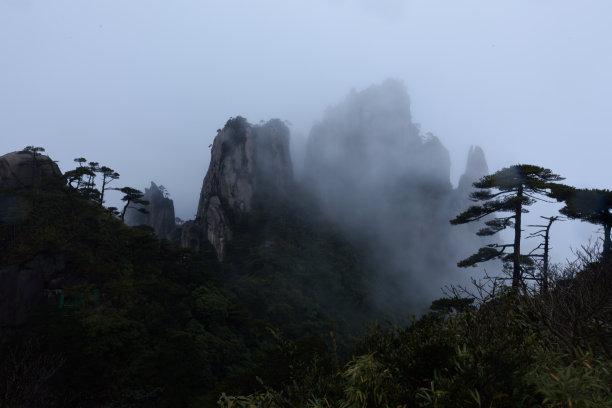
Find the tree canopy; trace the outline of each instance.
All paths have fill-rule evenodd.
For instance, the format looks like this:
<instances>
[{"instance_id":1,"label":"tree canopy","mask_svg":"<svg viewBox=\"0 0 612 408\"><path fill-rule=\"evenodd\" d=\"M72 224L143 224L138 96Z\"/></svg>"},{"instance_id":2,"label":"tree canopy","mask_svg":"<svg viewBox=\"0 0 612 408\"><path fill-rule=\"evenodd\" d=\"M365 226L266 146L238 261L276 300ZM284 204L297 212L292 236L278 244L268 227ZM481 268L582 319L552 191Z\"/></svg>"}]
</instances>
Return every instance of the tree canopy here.
<instances>
[{"instance_id":1,"label":"tree canopy","mask_svg":"<svg viewBox=\"0 0 612 408\"><path fill-rule=\"evenodd\" d=\"M559 212L571 219L578 219L593 224L600 225L604 228L603 251L603 256L607 258L612 254L612 241L611 237L612 223L612 191L604 189L577 189L573 187L564 185L554 186L549 195L559 201L563 201L565 205Z\"/></svg>"},{"instance_id":2,"label":"tree canopy","mask_svg":"<svg viewBox=\"0 0 612 408\"><path fill-rule=\"evenodd\" d=\"M481 203L470 207L450 221L453 225L464 224L484 220L485 226L476 233L481 236L491 236L507 228L514 228L515 235L513 244L506 244L495 242L479 249L477 253L459 262L458 267L474 266L479 263L498 258L513 262L512 286L517 288L520 284L522 276L521 265L531 262L529 256L522 255L520 251L521 241L521 218L523 213L528 213L527 207L542 199L543 195L550 193L552 185L564 179L550 170L539 166L527 164L518 164L500 170L492 174L485 176L473 184L478 190L473 192L470 196L471 200ZM511 213L507 216L496 216L497 213ZM507 253L508 248L513 252Z\"/></svg>"}]
</instances>

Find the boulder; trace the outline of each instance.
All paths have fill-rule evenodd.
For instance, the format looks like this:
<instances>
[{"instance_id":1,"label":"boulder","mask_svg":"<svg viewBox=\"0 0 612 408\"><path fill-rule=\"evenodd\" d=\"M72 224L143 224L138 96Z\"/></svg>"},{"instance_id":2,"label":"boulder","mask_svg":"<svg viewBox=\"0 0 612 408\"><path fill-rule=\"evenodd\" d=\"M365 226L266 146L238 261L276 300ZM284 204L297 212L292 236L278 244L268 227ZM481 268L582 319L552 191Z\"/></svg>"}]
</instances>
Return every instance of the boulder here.
<instances>
[{"instance_id":1,"label":"boulder","mask_svg":"<svg viewBox=\"0 0 612 408\"><path fill-rule=\"evenodd\" d=\"M48 186L54 183L61 183L62 174L55 162L47 156L27 151L17 151L0 156L0 224L17 224L25 218L30 210L30 201L24 198L22 194L33 188L39 188Z\"/></svg>"},{"instance_id":2,"label":"boulder","mask_svg":"<svg viewBox=\"0 0 612 408\"><path fill-rule=\"evenodd\" d=\"M6 154L0 157L0 190L12 190L39 186L50 181L59 179L62 175L56 163L47 156L26 151L19 151Z\"/></svg>"}]
</instances>

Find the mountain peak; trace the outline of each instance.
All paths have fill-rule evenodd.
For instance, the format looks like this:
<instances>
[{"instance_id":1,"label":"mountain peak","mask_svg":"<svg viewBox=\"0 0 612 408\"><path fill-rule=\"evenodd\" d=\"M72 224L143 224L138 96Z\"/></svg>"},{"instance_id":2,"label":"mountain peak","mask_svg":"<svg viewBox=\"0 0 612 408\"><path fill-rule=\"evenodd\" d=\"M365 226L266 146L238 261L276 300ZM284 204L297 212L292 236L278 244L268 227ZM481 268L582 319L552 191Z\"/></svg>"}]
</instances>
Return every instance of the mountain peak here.
<instances>
[{"instance_id":1,"label":"mountain peak","mask_svg":"<svg viewBox=\"0 0 612 408\"><path fill-rule=\"evenodd\" d=\"M275 119L254 126L244 118L239 116L230 119L218 133L212 145L210 164L204 180L195 221L183 227L182 246L200 248L203 237L213 245L220 260L224 258L227 243L232 239L232 220L251 211L257 198L283 195L293 180L293 173L289 147L289 130L282 120Z\"/></svg>"},{"instance_id":2,"label":"mountain peak","mask_svg":"<svg viewBox=\"0 0 612 408\"><path fill-rule=\"evenodd\" d=\"M479 146L470 146L467 159L465 171L459 180L458 189L462 191L467 191L471 189L473 183L489 173L489 171L485 155L483 149Z\"/></svg>"},{"instance_id":3,"label":"mountain peak","mask_svg":"<svg viewBox=\"0 0 612 408\"><path fill-rule=\"evenodd\" d=\"M167 193L163 186L159 186L155 183L151 182L150 187L145 189L143 199L150 203L145 207L148 213L143 213L137 210L141 207L135 208L129 208L126 214L125 221L127 225L133 226L146 225L152 227L159 238L166 239L170 239L175 231L175 213L173 200L167 197Z\"/></svg>"}]
</instances>

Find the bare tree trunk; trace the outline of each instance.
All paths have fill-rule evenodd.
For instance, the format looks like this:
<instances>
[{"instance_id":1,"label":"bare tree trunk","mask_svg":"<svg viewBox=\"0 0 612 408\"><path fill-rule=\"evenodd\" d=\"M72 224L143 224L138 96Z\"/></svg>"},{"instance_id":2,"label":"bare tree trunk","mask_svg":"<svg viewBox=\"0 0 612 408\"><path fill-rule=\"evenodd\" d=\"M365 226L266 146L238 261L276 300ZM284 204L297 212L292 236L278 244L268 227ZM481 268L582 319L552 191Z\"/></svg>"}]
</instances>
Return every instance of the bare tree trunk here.
<instances>
[{"instance_id":1,"label":"bare tree trunk","mask_svg":"<svg viewBox=\"0 0 612 408\"><path fill-rule=\"evenodd\" d=\"M611 235L612 225L610 224L606 224L608 225L604 225L604 233L603 254L603 258L607 260L609 260L612 254L612 240Z\"/></svg>"},{"instance_id":2,"label":"bare tree trunk","mask_svg":"<svg viewBox=\"0 0 612 408\"><path fill-rule=\"evenodd\" d=\"M551 228L553 223L558 220L558 217L551 217L547 218L545 217L543 218L548 219L548 223L546 227L544 238L544 252L543 257L542 280L541 287L543 295L548 293L549 273L549 263L550 241L550 234Z\"/></svg>"},{"instance_id":3,"label":"bare tree trunk","mask_svg":"<svg viewBox=\"0 0 612 408\"><path fill-rule=\"evenodd\" d=\"M128 200L125 205L120 216L120 219L124 222L125 215L128 208L131 202L132 201Z\"/></svg>"},{"instance_id":4,"label":"bare tree trunk","mask_svg":"<svg viewBox=\"0 0 612 408\"><path fill-rule=\"evenodd\" d=\"M521 234L522 208L523 186L519 186L516 197L515 214L515 220L514 233L515 231L513 250L514 248L513 261L513 265L512 288L517 289L520 287L522 278L521 267Z\"/></svg>"},{"instance_id":5,"label":"bare tree trunk","mask_svg":"<svg viewBox=\"0 0 612 408\"><path fill-rule=\"evenodd\" d=\"M103 206L104 202L104 198L107 182L107 178L104 174L102 184L100 197L99 202L100 206Z\"/></svg>"},{"instance_id":6,"label":"bare tree trunk","mask_svg":"<svg viewBox=\"0 0 612 408\"><path fill-rule=\"evenodd\" d=\"M543 294L548 294L549 272L549 234L551 222L548 227L545 238L543 260L541 289Z\"/></svg>"}]
</instances>

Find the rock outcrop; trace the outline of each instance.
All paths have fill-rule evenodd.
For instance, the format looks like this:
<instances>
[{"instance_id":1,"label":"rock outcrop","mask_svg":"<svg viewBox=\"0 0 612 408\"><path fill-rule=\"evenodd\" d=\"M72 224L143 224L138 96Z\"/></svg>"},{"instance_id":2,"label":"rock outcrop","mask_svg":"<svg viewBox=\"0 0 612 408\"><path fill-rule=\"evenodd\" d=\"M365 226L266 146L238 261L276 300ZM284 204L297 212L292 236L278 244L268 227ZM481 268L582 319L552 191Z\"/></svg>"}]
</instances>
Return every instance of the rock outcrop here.
<instances>
[{"instance_id":1,"label":"rock outcrop","mask_svg":"<svg viewBox=\"0 0 612 408\"><path fill-rule=\"evenodd\" d=\"M17 223L25 217L29 210L29 202L21 197L20 193L33 188L40 188L53 183L61 182L62 173L56 163L47 156L28 151L19 151L6 154L0 157L0 224L12 224Z\"/></svg>"},{"instance_id":2,"label":"rock outcrop","mask_svg":"<svg viewBox=\"0 0 612 408\"><path fill-rule=\"evenodd\" d=\"M126 211L125 221L127 225L134 226L144 225L152 227L159 238L166 239L170 239L176 227L175 222L176 219L173 200L167 197L165 190L162 186L158 186L152 181L150 187L145 189L143 199L149 202L146 208L147 212L145 213L138 211L138 208L131 208Z\"/></svg>"},{"instance_id":3,"label":"rock outcrop","mask_svg":"<svg viewBox=\"0 0 612 408\"><path fill-rule=\"evenodd\" d=\"M0 268L0 329L22 324L33 310L46 300L53 291L60 288L64 281L65 262L61 256L38 255L25 263L18 263ZM31 200L24 194L36 189L42 189L62 184L62 174L56 163L49 157L36 152L26 151L17 151L0 156L0 226L10 229L14 227L10 224L19 224L28 215L31 208Z\"/></svg>"},{"instance_id":4,"label":"rock outcrop","mask_svg":"<svg viewBox=\"0 0 612 408\"><path fill-rule=\"evenodd\" d=\"M484 152L480 146L471 146L469 150L464 174L460 178L457 189L459 192L469 194L473 189L473 183L489 173L488 167Z\"/></svg>"},{"instance_id":5,"label":"rock outcrop","mask_svg":"<svg viewBox=\"0 0 612 408\"><path fill-rule=\"evenodd\" d=\"M452 216L456 215L475 204L470 198L470 194L475 190L473 183L479 180L489 173L487 162L484 152L480 146L471 146L468 153L465 170L461 176L457 188L454 190L451 202ZM453 256L462 259L468 255L475 252L482 246L496 241L499 237L495 236L482 237L475 235L482 226L480 223L470 223L468 224L453 226L453 239L463 243L463 245L459 245ZM481 220L485 222L488 218Z\"/></svg>"},{"instance_id":6,"label":"rock outcrop","mask_svg":"<svg viewBox=\"0 0 612 408\"><path fill-rule=\"evenodd\" d=\"M19 151L6 154L0 157L0 190L10 190L33 187L42 185L52 180L58 179L62 174L55 162L45 155L37 154L27 151Z\"/></svg>"},{"instance_id":7,"label":"rock outcrop","mask_svg":"<svg viewBox=\"0 0 612 408\"><path fill-rule=\"evenodd\" d=\"M289 130L283 122L276 119L260 125L252 125L240 116L229 120L223 129L219 131L212 145L210 165L204 180L195 221L184 223L181 241L183 246L200 249L204 239L212 244L220 261L225 257L227 244L233 237L232 225L235 219L251 211L256 201L263 202L283 196L294 179L289 148Z\"/></svg>"}]
</instances>

